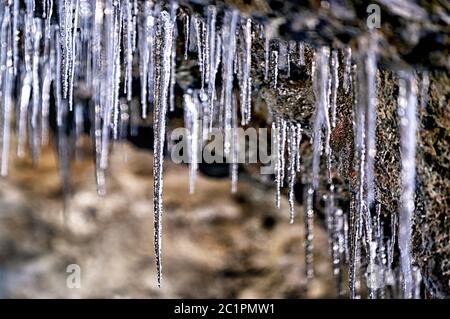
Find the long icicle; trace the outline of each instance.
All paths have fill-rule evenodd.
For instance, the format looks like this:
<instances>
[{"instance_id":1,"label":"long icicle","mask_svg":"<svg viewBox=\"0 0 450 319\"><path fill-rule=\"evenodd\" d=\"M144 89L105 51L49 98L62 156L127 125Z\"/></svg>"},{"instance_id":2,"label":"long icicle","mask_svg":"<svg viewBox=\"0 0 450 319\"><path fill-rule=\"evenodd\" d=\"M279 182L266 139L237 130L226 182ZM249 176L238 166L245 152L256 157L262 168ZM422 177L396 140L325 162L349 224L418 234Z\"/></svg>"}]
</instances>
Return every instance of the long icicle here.
<instances>
[{"instance_id":1,"label":"long icicle","mask_svg":"<svg viewBox=\"0 0 450 319\"><path fill-rule=\"evenodd\" d=\"M403 278L403 298L412 298L413 282L411 268L411 242L412 216L414 211L415 177L416 173L415 168L417 117L417 86L415 73L411 71L405 71L400 74L399 82L398 111L400 127L400 135L401 157L402 162L401 173L402 188L401 195L401 206L400 210L398 242L400 250L400 261Z\"/></svg>"},{"instance_id":2,"label":"long icicle","mask_svg":"<svg viewBox=\"0 0 450 319\"><path fill-rule=\"evenodd\" d=\"M157 43L156 62L155 75L156 81L155 88L154 131L154 161L153 165L154 183L154 188L153 193L154 199L154 237L157 271L157 278L158 286L161 286L162 272L161 240L162 228L163 206L163 153L165 138L166 117L167 109L170 78L171 58L173 29L173 24L170 15L167 11L162 11L160 15L160 20L157 29Z\"/></svg>"}]
</instances>

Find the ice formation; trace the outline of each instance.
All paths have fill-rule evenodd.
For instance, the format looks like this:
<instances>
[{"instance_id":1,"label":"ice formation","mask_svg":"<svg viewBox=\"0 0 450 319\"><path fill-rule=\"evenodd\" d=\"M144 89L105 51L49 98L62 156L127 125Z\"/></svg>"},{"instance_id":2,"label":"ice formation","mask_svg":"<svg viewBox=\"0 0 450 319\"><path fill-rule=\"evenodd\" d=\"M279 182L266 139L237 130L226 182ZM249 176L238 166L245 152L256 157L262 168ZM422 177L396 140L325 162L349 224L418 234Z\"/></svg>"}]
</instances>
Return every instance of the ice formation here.
<instances>
[{"instance_id":1,"label":"ice formation","mask_svg":"<svg viewBox=\"0 0 450 319\"><path fill-rule=\"evenodd\" d=\"M144 118L153 113L154 143L154 202L155 250L159 285L162 272L161 241L163 210L163 168L167 113L176 109L176 92L178 50L186 61L195 53L200 73L199 87L184 92L183 102L185 125L189 132L190 192L194 192L199 148L214 125L218 124L225 134L224 153L234 158L230 166L233 192L238 179L237 142L232 128L252 122L253 67L252 46L261 29L264 46L264 80L275 92L279 85L279 76L291 76L291 63L307 66L305 42L281 41L276 38L277 22L263 26L235 9L227 8L219 15L216 6L206 6L204 13L188 12L175 1L161 2L129 0L57 0L33 1L5 0L0 2L0 130L1 143L0 172L2 176L8 175L12 134L17 135L16 156L24 157L28 143L33 161L39 161L40 146L49 143L51 102L55 104L57 129L56 134L60 170L65 193L69 186L69 153L66 133L69 113L74 113L76 136L82 135L84 110L88 108L92 116L92 134L95 153L96 182L99 194L105 194L107 182L105 178L111 146L114 141L126 138L128 130L134 132L133 123L134 113ZM420 276L413 274L411 251L411 220L414 209L416 107L426 105L429 81L427 72L422 72L422 91L418 92L415 72L403 70L399 76L398 110L402 156L401 186L401 207L398 217L392 213L389 237L383 234L384 223L380 218L381 206L377 205L374 166L376 158L377 64L376 33L370 33L359 40L360 50L320 47L316 49L310 67L315 103L315 112L312 127L312 164L301 163L300 146L305 131L300 124L270 110L271 126L276 135L275 206L280 208L283 185L288 187L289 221L295 222L295 186L298 172L308 177L304 192L306 277L313 278L313 249L315 202L324 179L327 186L324 194L326 221L334 274L341 295L344 269L349 265L349 285L351 297L357 298L363 269L369 298L386 297L386 288L401 284L404 297L418 296L417 287ZM353 91L356 96L353 110L356 186L352 191L349 210L339 207L336 201L330 138L339 116L337 92L341 88L347 93ZM396 242L400 249L401 275L397 275L393 260ZM136 79L133 74L135 67L139 74L139 93L134 89ZM322 178L322 161L326 162L326 172ZM37 4L42 6L40 15L35 12ZM136 92L139 96L139 103L133 103ZM89 102L85 101L81 96L89 96ZM198 120L203 120L203 127L199 127Z\"/></svg>"}]
</instances>

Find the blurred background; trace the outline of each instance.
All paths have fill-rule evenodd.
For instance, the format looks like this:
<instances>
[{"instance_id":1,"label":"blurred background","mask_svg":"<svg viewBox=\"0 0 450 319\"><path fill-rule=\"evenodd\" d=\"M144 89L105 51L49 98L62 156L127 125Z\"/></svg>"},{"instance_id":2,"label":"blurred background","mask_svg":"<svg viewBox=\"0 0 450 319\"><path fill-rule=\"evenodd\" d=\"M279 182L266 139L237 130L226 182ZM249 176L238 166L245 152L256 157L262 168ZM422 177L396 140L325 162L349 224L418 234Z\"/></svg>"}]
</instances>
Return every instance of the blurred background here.
<instances>
[{"instance_id":1,"label":"blurred background","mask_svg":"<svg viewBox=\"0 0 450 319\"><path fill-rule=\"evenodd\" d=\"M91 150L87 141L78 160L72 163L71 191L65 212L55 152L50 148L44 148L39 165L35 166L28 160L14 160L9 178L0 180L0 296L4 298L146 298L150 297L213 298L273 298L334 297L336 293L333 283L326 236L320 225L316 223L314 247L316 277L308 283L305 276L304 261L302 206L296 206L296 222L290 225L287 199L283 198L281 211L274 208L274 190L249 179L240 180L236 194L230 194L230 180L198 175L195 194L189 195L187 166L174 164L167 160L165 164L165 212L163 228L163 285L157 289L153 246L152 157L150 152L126 143L115 145L107 178L107 195L99 197L96 191L93 160L90 156ZM69 288L66 282L70 274L66 268L72 264L80 265L81 272L81 288Z\"/></svg>"}]
</instances>

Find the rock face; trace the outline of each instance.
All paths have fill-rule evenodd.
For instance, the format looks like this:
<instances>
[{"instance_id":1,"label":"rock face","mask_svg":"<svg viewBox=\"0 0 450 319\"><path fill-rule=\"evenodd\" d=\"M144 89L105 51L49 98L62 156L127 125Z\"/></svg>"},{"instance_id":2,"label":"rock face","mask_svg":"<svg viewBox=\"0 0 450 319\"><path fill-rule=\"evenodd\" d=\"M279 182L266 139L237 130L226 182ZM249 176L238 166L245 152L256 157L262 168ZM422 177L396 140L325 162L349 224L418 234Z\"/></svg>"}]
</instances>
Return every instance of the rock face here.
<instances>
[{"instance_id":1,"label":"rock face","mask_svg":"<svg viewBox=\"0 0 450 319\"><path fill-rule=\"evenodd\" d=\"M420 110L420 120L418 166L418 191L416 203L418 210L415 219L414 251L425 278L427 286L430 290L431 294L440 297L450 297L450 190L449 186L450 178L449 168L450 158L449 148L450 144L449 116L450 112L450 79L448 73L436 72L431 75L430 98L426 107Z\"/></svg>"}]
</instances>

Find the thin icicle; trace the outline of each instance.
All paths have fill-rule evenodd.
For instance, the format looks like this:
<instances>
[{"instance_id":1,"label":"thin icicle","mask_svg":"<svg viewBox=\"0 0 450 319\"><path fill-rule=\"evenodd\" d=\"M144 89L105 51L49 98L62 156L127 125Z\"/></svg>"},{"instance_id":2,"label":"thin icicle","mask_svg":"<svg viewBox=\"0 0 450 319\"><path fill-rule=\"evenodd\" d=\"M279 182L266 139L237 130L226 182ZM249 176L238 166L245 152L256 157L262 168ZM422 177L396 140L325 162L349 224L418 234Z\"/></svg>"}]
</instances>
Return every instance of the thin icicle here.
<instances>
[{"instance_id":1,"label":"thin icicle","mask_svg":"<svg viewBox=\"0 0 450 319\"><path fill-rule=\"evenodd\" d=\"M268 25L267 23L264 27L264 80L267 81L269 80L269 76L270 60L272 58L270 54L271 52L270 44L272 39L276 35L279 26L283 21L282 17L278 19L272 19Z\"/></svg>"},{"instance_id":2,"label":"thin icicle","mask_svg":"<svg viewBox=\"0 0 450 319\"><path fill-rule=\"evenodd\" d=\"M351 62L352 56L352 51L350 47L346 47L344 51L344 69L343 82L343 86L345 93L348 93L351 85L352 79L352 66Z\"/></svg>"},{"instance_id":3,"label":"thin icicle","mask_svg":"<svg viewBox=\"0 0 450 319\"><path fill-rule=\"evenodd\" d=\"M413 284L411 265L411 244L412 216L414 212L415 186L416 165L415 163L416 145L417 113L417 86L415 72L408 70L400 73L399 83L398 106L398 111L400 127L400 139L402 167L401 170L401 180L402 184L398 240L400 251L400 261L403 278L402 282L404 298L412 298Z\"/></svg>"},{"instance_id":4,"label":"thin icicle","mask_svg":"<svg viewBox=\"0 0 450 319\"><path fill-rule=\"evenodd\" d=\"M305 47L304 42L299 42L298 46L299 50L299 64L303 66L304 64L305 66Z\"/></svg>"},{"instance_id":5,"label":"thin icicle","mask_svg":"<svg viewBox=\"0 0 450 319\"><path fill-rule=\"evenodd\" d=\"M231 156L232 158L230 166L231 184L231 193L237 193L238 175L239 164L238 161L238 152L239 150L237 129L237 104L236 97L237 96L233 95L232 106L232 127L231 140Z\"/></svg>"},{"instance_id":6,"label":"thin icicle","mask_svg":"<svg viewBox=\"0 0 450 319\"><path fill-rule=\"evenodd\" d=\"M120 35L122 31L122 20L119 13L120 7L117 7L116 10L119 11L115 14L114 25L114 42L113 40L114 52L113 78L112 95L113 117L113 136L114 140L118 140L119 136L120 118L119 113L120 115L119 107L120 109L119 92L121 76L121 65L120 60L121 52L121 39L122 39Z\"/></svg>"},{"instance_id":7,"label":"thin icicle","mask_svg":"<svg viewBox=\"0 0 450 319\"><path fill-rule=\"evenodd\" d=\"M157 278L158 286L161 286L162 272L161 241L163 209L163 153L165 138L166 118L170 78L171 58L171 54L173 42L173 24L170 15L167 11L162 11L157 29L157 35L156 39L159 50L156 61L155 76L157 80L155 87L154 131L154 161L153 165L154 185L154 229L155 227L154 238L156 259L157 271Z\"/></svg>"},{"instance_id":8,"label":"thin icicle","mask_svg":"<svg viewBox=\"0 0 450 319\"><path fill-rule=\"evenodd\" d=\"M224 24L222 32L223 39L222 44L222 66L223 72L222 76L223 86L223 93L222 97L223 101L224 119L224 130L225 134L224 143L224 151L225 155L229 154L231 147L232 120L233 78L233 64L235 52L236 38L236 28L238 16L238 12L235 10L230 11L225 11Z\"/></svg>"},{"instance_id":9,"label":"thin icicle","mask_svg":"<svg viewBox=\"0 0 450 319\"><path fill-rule=\"evenodd\" d=\"M245 19L245 24L244 22L242 26L243 32L243 48L242 63L241 98L241 110L242 114L241 119L241 125L246 125L250 122L251 116L251 80L250 74L251 64L251 44L252 46L251 37L251 19Z\"/></svg>"},{"instance_id":10,"label":"thin icicle","mask_svg":"<svg viewBox=\"0 0 450 319\"><path fill-rule=\"evenodd\" d=\"M296 128L297 134L296 140L297 144L296 147L297 151L296 164L296 172L300 172L301 170L301 154L300 149L302 138L302 134L303 130L300 123L297 123L297 130Z\"/></svg>"},{"instance_id":11,"label":"thin icicle","mask_svg":"<svg viewBox=\"0 0 450 319\"><path fill-rule=\"evenodd\" d=\"M205 35L203 31L204 30L203 21L200 16L194 16L192 22L194 27L198 58L198 63L200 70L201 86L201 90L202 94L204 89L205 83L206 69L205 52L204 45L207 42L203 40Z\"/></svg>"},{"instance_id":12,"label":"thin icicle","mask_svg":"<svg viewBox=\"0 0 450 319\"><path fill-rule=\"evenodd\" d=\"M350 231L349 247L350 245L349 252L349 282L350 298L355 299L357 298L358 278L359 270L358 255L360 242L359 238L360 228L360 218L355 206L355 196L352 194L350 197L350 213L349 211L350 219L349 223L350 225L349 233Z\"/></svg>"},{"instance_id":13,"label":"thin icicle","mask_svg":"<svg viewBox=\"0 0 450 319\"><path fill-rule=\"evenodd\" d=\"M276 160L276 172L275 170L276 191L275 206L280 209L281 199L281 189L284 183L285 158L286 129L286 122L283 118L279 116L275 116L275 126L273 127L275 130L277 138L276 145L276 153L277 151Z\"/></svg>"},{"instance_id":14,"label":"thin icicle","mask_svg":"<svg viewBox=\"0 0 450 319\"><path fill-rule=\"evenodd\" d=\"M72 44L74 43L72 38L73 26L73 13L72 0L59 0L59 7L60 11L59 13L60 37L62 49L62 61L63 65L62 84L62 90L63 98L66 99L68 95L69 89L70 74L72 58L73 58L73 49Z\"/></svg>"},{"instance_id":15,"label":"thin icicle","mask_svg":"<svg viewBox=\"0 0 450 319\"><path fill-rule=\"evenodd\" d=\"M42 86L42 94L41 101L42 99L41 120L41 145L48 145L49 139L49 122L50 100L50 95L51 85L54 79L52 69L56 62L55 50L54 50L52 38L54 29L52 27L52 31L48 31L49 37L45 39L45 46L44 53L46 60L44 70L44 78Z\"/></svg>"},{"instance_id":16,"label":"thin icicle","mask_svg":"<svg viewBox=\"0 0 450 319\"><path fill-rule=\"evenodd\" d=\"M207 6L206 38L207 36L206 43L208 43L208 58L207 62L208 78L207 77L208 83L207 93L209 104L209 109L210 125L212 125L213 116L214 110L214 104L216 97L216 90L215 86L217 70L217 65L216 61L219 55L216 53L216 49L220 53L220 46L217 46L216 35L216 18L217 12L215 6Z\"/></svg>"},{"instance_id":17,"label":"thin icicle","mask_svg":"<svg viewBox=\"0 0 450 319\"><path fill-rule=\"evenodd\" d=\"M173 0L170 3L170 13L172 21L173 27L173 32L172 41L173 41L171 53L171 75L170 80L169 101L169 109L171 112L175 111L175 95L176 73L176 43L178 35L177 28L177 13L178 5L177 1Z\"/></svg>"},{"instance_id":18,"label":"thin icicle","mask_svg":"<svg viewBox=\"0 0 450 319\"><path fill-rule=\"evenodd\" d=\"M192 195L195 190L195 184L198 166L198 142L200 137L199 134L199 116L198 111L199 103L198 99L190 89L188 92L184 94L184 115L185 127L189 133L188 140L188 149L189 171L189 191Z\"/></svg>"},{"instance_id":19,"label":"thin icicle","mask_svg":"<svg viewBox=\"0 0 450 319\"><path fill-rule=\"evenodd\" d=\"M32 72L32 89L33 93L32 98L31 126L30 136L31 140L30 139L32 158L35 163L39 158L40 138L38 123L38 118L41 105L40 74L39 65L40 67L40 41L42 37L42 30L41 19L37 18L33 18L33 49Z\"/></svg>"},{"instance_id":20,"label":"thin icicle","mask_svg":"<svg viewBox=\"0 0 450 319\"><path fill-rule=\"evenodd\" d=\"M296 53L295 52L297 48L297 43L294 41L292 40L288 42L288 46L287 65L287 77L289 78L291 74L291 65L292 55Z\"/></svg>"},{"instance_id":21,"label":"thin icicle","mask_svg":"<svg viewBox=\"0 0 450 319\"><path fill-rule=\"evenodd\" d=\"M5 177L8 173L10 141L10 119L12 111L12 87L14 71L13 60L13 42L11 28L10 29L11 15L10 6L7 6L4 11L3 19L0 31L0 74L0 95L2 103L1 108L2 112L1 133L1 145L2 143L1 154L0 175Z\"/></svg>"},{"instance_id":22,"label":"thin icicle","mask_svg":"<svg viewBox=\"0 0 450 319\"><path fill-rule=\"evenodd\" d=\"M428 70L427 72L426 70L422 72L421 80L420 97L420 108L422 109L426 107L428 102L428 94L430 82Z\"/></svg>"},{"instance_id":23,"label":"thin icicle","mask_svg":"<svg viewBox=\"0 0 450 319\"><path fill-rule=\"evenodd\" d=\"M322 138L322 129L326 127L325 142L325 152L328 158L330 158L330 149L329 145L330 131L330 126L328 114L329 102L329 66L328 62L330 53L328 47L322 47L315 55L315 69L313 73L313 88L316 99L316 109L314 118L313 133L313 151L312 174L312 185L313 189L317 189L319 182L320 159L323 145ZM328 164L328 170L330 174L329 160L327 160Z\"/></svg>"},{"instance_id":24,"label":"thin icicle","mask_svg":"<svg viewBox=\"0 0 450 319\"><path fill-rule=\"evenodd\" d=\"M187 60L188 56L189 45L190 31L190 18L189 14L185 14L184 17L184 33L185 37L184 50L184 59Z\"/></svg>"},{"instance_id":25,"label":"thin icicle","mask_svg":"<svg viewBox=\"0 0 450 319\"><path fill-rule=\"evenodd\" d=\"M280 71L285 71L287 70L288 58L288 45L286 41L282 41L280 40L278 44L278 65L277 63L278 69L278 73L280 73Z\"/></svg>"},{"instance_id":26,"label":"thin icicle","mask_svg":"<svg viewBox=\"0 0 450 319\"><path fill-rule=\"evenodd\" d=\"M155 40L155 16L159 8L152 8L152 4L147 1L144 4L144 14L138 29L139 44L140 44L139 50L140 60L139 67L141 87L140 91L141 93L141 104L142 118L147 119L147 109L148 105L147 101L153 101L153 94L157 93L153 91L154 85L154 60L155 52L154 54Z\"/></svg>"},{"instance_id":27,"label":"thin icicle","mask_svg":"<svg viewBox=\"0 0 450 319\"><path fill-rule=\"evenodd\" d=\"M374 173L374 164L376 153L376 105L377 101L376 88L376 79L377 65L375 49L374 36L372 35L369 39L370 43L369 44L364 63L365 67L366 94L365 97L367 105L366 106L366 130L365 135L366 153L367 157L365 171L366 169L367 208L371 208L375 196Z\"/></svg>"},{"instance_id":28,"label":"thin icicle","mask_svg":"<svg viewBox=\"0 0 450 319\"><path fill-rule=\"evenodd\" d=\"M371 210L375 195L374 172L374 163L376 152L376 60L375 44L376 35L371 34L366 38L361 38L359 43L361 47L366 49L360 55L358 60L357 85L357 103L355 113L355 146L357 162L357 178L358 182L356 191L357 199L356 207L359 217L364 226L364 232L365 246L368 258L366 273L366 284L369 290L369 298L376 298L376 292L379 286L380 268L376 263L376 256L378 248L373 222L371 215Z\"/></svg>"},{"instance_id":29,"label":"thin icicle","mask_svg":"<svg viewBox=\"0 0 450 319\"><path fill-rule=\"evenodd\" d=\"M314 271L313 262L314 258L313 251L313 241L314 235L313 231L314 225L314 210L313 206L314 190L312 185L307 185L304 197L305 208L305 218L304 216L305 224L305 244L304 242L305 250L305 273L308 280L312 279L314 276Z\"/></svg>"},{"instance_id":30,"label":"thin icicle","mask_svg":"<svg viewBox=\"0 0 450 319\"><path fill-rule=\"evenodd\" d=\"M272 51L272 55L271 53L272 59L272 64L273 76L272 85L275 90L277 88L278 72L279 69L278 64L278 51Z\"/></svg>"},{"instance_id":31,"label":"thin icicle","mask_svg":"<svg viewBox=\"0 0 450 319\"><path fill-rule=\"evenodd\" d=\"M20 4L20 0L14 0L13 3L13 28L12 32L13 46L13 66L14 76L17 76L19 69L18 71L18 66L20 58L19 53L19 26Z\"/></svg>"},{"instance_id":32,"label":"thin icicle","mask_svg":"<svg viewBox=\"0 0 450 319\"><path fill-rule=\"evenodd\" d=\"M133 10L133 5L131 0L125 0L124 8L125 12L123 17L124 21L123 23L127 33L124 33L124 43L125 53L124 51L125 59L125 79L124 92L127 97L127 101L131 101L132 97L132 85L133 77L132 73L133 61L133 51L135 27L134 23Z\"/></svg>"},{"instance_id":33,"label":"thin icicle","mask_svg":"<svg viewBox=\"0 0 450 319\"><path fill-rule=\"evenodd\" d=\"M76 49L77 43L78 24L79 16L80 0L75 0L75 10L73 20L73 25L71 26L73 29L71 32L71 38L72 36L70 47L70 51L67 52L70 54L70 58L69 62L70 68L68 76L68 93L69 107L69 111L73 111L73 94L75 71L76 57L77 47ZM72 7L70 9L72 12Z\"/></svg>"},{"instance_id":34,"label":"thin icicle","mask_svg":"<svg viewBox=\"0 0 450 319\"><path fill-rule=\"evenodd\" d=\"M28 107L31 95L32 76L31 72L28 72L23 79L20 96L19 113L17 129L18 130L17 137L18 135L17 149L17 153L18 157L24 157L25 153L26 132L27 126Z\"/></svg>"},{"instance_id":35,"label":"thin icicle","mask_svg":"<svg viewBox=\"0 0 450 319\"><path fill-rule=\"evenodd\" d=\"M103 101L100 105L103 119L101 134L100 168L104 170L108 167L108 162L110 143L110 130L112 122L111 120L115 106L115 88L117 59L117 41L116 9L110 1L106 6L105 15L105 28L108 34L105 52L107 57L106 72L106 83L102 83L105 87L103 90L102 94L104 94Z\"/></svg>"},{"instance_id":36,"label":"thin icicle","mask_svg":"<svg viewBox=\"0 0 450 319\"><path fill-rule=\"evenodd\" d=\"M295 213L294 209L295 207L295 197L294 188L296 180L296 176L299 158L299 144L298 139L302 137L298 131L299 127L298 127L297 123L289 122L287 128L287 135L288 157L289 162L288 167L288 197L290 212L290 221L291 225L294 221Z\"/></svg>"},{"instance_id":37,"label":"thin icicle","mask_svg":"<svg viewBox=\"0 0 450 319\"><path fill-rule=\"evenodd\" d=\"M45 19L46 19L46 35L47 39L50 39L51 35L50 30L51 32L51 25L53 10L53 0L45 0L49 3L47 3ZM18 0L14 0L16 1Z\"/></svg>"},{"instance_id":38,"label":"thin icicle","mask_svg":"<svg viewBox=\"0 0 450 319\"><path fill-rule=\"evenodd\" d=\"M264 64L265 68L264 69L264 80L268 81L269 69L270 50L270 39L269 39L266 34L265 38L264 47L264 58L265 56Z\"/></svg>"},{"instance_id":39,"label":"thin icicle","mask_svg":"<svg viewBox=\"0 0 450 319\"><path fill-rule=\"evenodd\" d=\"M354 113L354 132L355 154L355 161L356 165L355 170L357 173L357 181L355 191L355 208L353 214L352 225L358 225L353 229L352 239L354 242L352 250L353 253L352 258L353 258L351 267L353 268L349 275L357 276L352 271L356 271L356 267L358 262L358 251L360 247L360 238L358 234L362 232L361 227L365 219L366 227L370 226L366 217L369 211L364 190L366 178L366 163L366 145L365 141L366 123L365 119L367 110L367 104L365 98L366 90L367 90L365 78L366 72L363 64L357 68L358 72L358 79L357 94ZM356 298L355 290L354 292L355 287L351 287L351 297ZM356 277L350 280L351 284L356 285ZM367 231L365 235L370 235L370 231Z\"/></svg>"},{"instance_id":40,"label":"thin icicle","mask_svg":"<svg viewBox=\"0 0 450 319\"><path fill-rule=\"evenodd\" d=\"M336 112L337 96L337 92L339 84L339 80L338 73L339 65L338 54L337 50L333 50L332 52L331 59L331 115L332 127L334 128L336 125Z\"/></svg>"},{"instance_id":41,"label":"thin icicle","mask_svg":"<svg viewBox=\"0 0 450 319\"><path fill-rule=\"evenodd\" d=\"M74 112L75 128L75 158L80 160L81 137L83 133L84 129L84 118L83 113L84 107L82 104L78 103L75 106Z\"/></svg>"},{"instance_id":42,"label":"thin icicle","mask_svg":"<svg viewBox=\"0 0 450 319\"><path fill-rule=\"evenodd\" d=\"M101 124L102 120L102 111L101 107L102 101L102 84L104 80L103 73L104 73L102 59L102 36L102 29L104 18L104 3L98 0L95 4L92 40L92 81L93 93L94 115L94 130L93 139L95 151L95 176L98 196L104 195L106 191L105 178L105 173L100 164L102 155L102 128ZM60 81L56 81L56 85L59 85ZM56 36L60 36L58 32ZM58 74L56 78L60 78ZM57 65L61 65L58 62Z\"/></svg>"}]
</instances>

